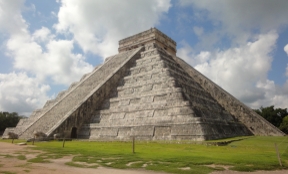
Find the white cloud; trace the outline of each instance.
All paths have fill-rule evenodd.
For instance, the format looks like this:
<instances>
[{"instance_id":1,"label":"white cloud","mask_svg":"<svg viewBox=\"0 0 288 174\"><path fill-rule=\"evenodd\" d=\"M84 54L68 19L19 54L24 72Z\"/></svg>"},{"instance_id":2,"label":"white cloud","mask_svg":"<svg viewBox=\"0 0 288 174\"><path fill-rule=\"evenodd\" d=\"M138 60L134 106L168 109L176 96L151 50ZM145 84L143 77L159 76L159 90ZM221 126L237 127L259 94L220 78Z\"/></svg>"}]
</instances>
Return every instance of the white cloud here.
<instances>
[{"instance_id":1,"label":"white cloud","mask_svg":"<svg viewBox=\"0 0 288 174\"><path fill-rule=\"evenodd\" d=\"M24 1L20 0L16 1L12 1L0 0L0 32L5 33L7 40L1 45L5 46L5 52L7 56L11 57L13 64L13 68L23 73L18 73L0 74L0 86L1 90L0 103L0 110L15 111L24 114L26 114L39 107L48 99L47 93L51 88L46 83L52 79L55 84L62 84L67 85L79 79L84 74L91 71L94 68L89 63L85 62L85 58L83 55L73 53L74 45L74 40L66 40L56 39L56 37L48 28L43 27L31 34L29 30L28 25L21 15Z\"/></svg>"},{"instance_id":2,"label":"white cloud","mask_svg":"<svg viewBox=\"0 0 288 174\"><path fill-rule=\"evenodd\" d=\"M80 54L73 54L73 41L65 40L49 40L45 45L45 49L42 48L30 35L20 34L18 35L12 35L10 39L7 42L7 47L9 52L14 59L14 67L21 70L25 70L36 75L39 79L44 80L49 78L53 79L54 83L59 84L63 84L68 85L74 81L78 80L84 74L91 71L93 69L92 65L85 62L85 58ZM45 35L50 32L44 32L44 36L42 33L43 29L40 29L33 34L38 41L39 37L42 41L47 39L48 35ZM39 35L40 32L43 35Z\"/></svg>"},{"instance_id":3,"label":"white cloud","mask_svg":"<svg viewBox=\"0 0 288 174\"><path fill-rule=\"evenodd\" d=\"M50 30L48 28L44 27L43 27L40 29L35 31L32 36L33 40L40 42L47 42L55 37L55 35L52 35Z\"/></svg>"},{"instance_id":4,"label":"white cloud","mask_svg":"<svg viewBox=\"0 0 288 174\"><path fill-rule=\"evenodd\" d=\"M41 84L38 80L34 78L28 77L26 73L17 73L13 72L8 74L0 74L0 111L14 111L20 114L24 114L28 116L31 111L41 107L49 97L46 94L49 89L50 89L49 85Z\"/></svg>"},{"instance_id":5,"label":"white cloud","mask_svg":"<svg viewBox=\"0 0 288 174\"><path fill-rule=\"evenodd\" d=\"M72 34L75 40L85 52L91 52L99 55L104 58L117 53L118 41L128 36L148 29L156 25L159 21L162 15L170 9L170 0L153 0L137 1L133 0L121 1L116 0L104 1L100 1L88 0L84 1L80 0L61 0L61 6L58 15L59 22L55 26L58 32L68 32Z\"/></svg>"},{"instance_id":6,"label":"white cloud","mask_svg":"<svg viewBox=\"0 0 288 174\"><path fill-rule=\"evenodd\" d=\"M202 36L202 35L204 31L203 27L193 27L193 29L194 33L198 36Z\"/></svg>"},{"instance_id":7,"label":"white cloud","mask_svg":"<svg viewBox=\"0 0 288 174\"><path fill-rule=\"evenodd\" d=\"M284 48L284 50L288 56L288 43Z\"/></svg>"},{"instance_id":8,"label":"white cloud","mask_svg":"<svg viewBox=\"0 0 288 174\"><path fill-rule=\"evenodd\" d=\"M232 35L236 38L232 41L244 42L251 37L250 32L252 30L260 30L260 33L264 33L274 29L288 24L288 10L287 12L288 0L278 0L277 2L268 0L260 1L243 0L239 1L223 0L220 1L216 0L180 0L180 5L185 6L192 6L196 12L195 13L200 13L200 20L202 20L203 16L207 16L211 20L213 21L215 25L219 25L220 21L222 31L224 31L224 34L228 34Z\"/></svg>"},{"instance_id":9,"label":"white cloud","mask_svg":"<svg viewBox=\"0 0 288 174\"><path fill-rule=\"evenodd\" d=\"M273 81L267 80L264 82L258 82L256 85L259 90L265 91L265 98L258 102L254 102L252 105L253 108L259 108L260 106L269 106L273 105L277 107L283 108L287 108L288 98L288 80L286 83L283 87L279 87L275 85ZM261 102L261 105L260 104Z\"/></svg>"},{"instance_id":10,"label":"white cloud","mask_svg":"<svg viewBox=\"0 0 288 174\"><path fill-rule=\"evenodd\" d=\"M23 1L0 1L3 6L0 13L7 18L1 18L0 23L10 21L8 26L1 28L9 32L10 36L6 43L7 53L14 60L13 64L15 69L28 71L33 74L43 81L47 79L53 79L55 84L63 84L67 85L80 78L84 74L92 70L93 66L85 62L85 58L80 54L73 54L73 46L74 42L69 40L63 40L55 39L55 37L47 27L43 27L32 34L29 33L27 24L21 15L21 9L23 5ZM4 24L0 26L5 26Z\"/></svg>"},{"instance_id":11,"label":"white cloud","mask_svg":"<svg viewBox=\"0 0 288 174\"><path fill-rule=\"evenodd\" d=\"M288 56L288 43L284 48L284 50ZM288 65L287 63L286 69L286 73L285 74L287 78L288 76Z\"/></svg>"},{"instance_id":12,"label":"white cloud","mask_svg":"<svg viewBox=\"0 0 288 174\"><path fill-rule=\"evenodd\" d=\"M205 51L195 54L189 45L179 49L178 54L180 57L187 61L199 71L222 87L237 98L254 108L258 108L265 103L268 105L272 103L280 103L280 95L277 97L277 91L274 82L267 79L267 74L270 69L271 63L273 59L270 54L274 49L278 36L276 32L271 32L257 36L253 42L249 42L240 46L227 49L228 50L220 51L220 50L212 52ZM275 93L274 98L270 96ZM288 97L288 92L284 96Z\"/></svg>"},{"instance_id":13,"label":"white cloud","mask_svg":"<svg viewBox=\"0 0 288 174\"><path fill-rule=\"evenodd\" d=\"M23 6L24 0L16 0L10 1L4 0L0 0L0 32L8 33L12 33L19 32L24 28L28 26L27 25L24 21L25 21L22 17L21 12L21 8L23 8Z\"/></svg>"}]
</instances>

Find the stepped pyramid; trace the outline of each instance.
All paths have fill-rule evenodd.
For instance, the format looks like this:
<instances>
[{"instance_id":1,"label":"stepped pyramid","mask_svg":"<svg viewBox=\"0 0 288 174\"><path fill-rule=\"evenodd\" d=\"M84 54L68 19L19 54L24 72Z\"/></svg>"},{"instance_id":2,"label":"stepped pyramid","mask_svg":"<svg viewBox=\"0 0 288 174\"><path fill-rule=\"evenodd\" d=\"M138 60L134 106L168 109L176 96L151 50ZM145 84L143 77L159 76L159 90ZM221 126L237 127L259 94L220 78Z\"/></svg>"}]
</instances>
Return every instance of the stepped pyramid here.
<instances>
[{"instance_id":1,"label":"stepped pyramid","mask_svg":"<svg viewBox=\"0 0 288 174\"><path fill-rule=\"evenodd\" d=\"M33 137L33 131L40 131L51 137L57 133L65 137L104 140L128 140L132 137L145 140L205 140L250 135L264 135L283 136L282 132L206 77L182 60L176 56L176 42L155 28L151 29L119 41L119 54L107 58L103 64L96 67L91 73L84 75L80 81L72 84L67 91L59 93L55 100L48 101L42 109L34 111L28 119L22 119L15 128L9 128L4 132L13 131L23 138Z\"/></svg>"}]
</instances>

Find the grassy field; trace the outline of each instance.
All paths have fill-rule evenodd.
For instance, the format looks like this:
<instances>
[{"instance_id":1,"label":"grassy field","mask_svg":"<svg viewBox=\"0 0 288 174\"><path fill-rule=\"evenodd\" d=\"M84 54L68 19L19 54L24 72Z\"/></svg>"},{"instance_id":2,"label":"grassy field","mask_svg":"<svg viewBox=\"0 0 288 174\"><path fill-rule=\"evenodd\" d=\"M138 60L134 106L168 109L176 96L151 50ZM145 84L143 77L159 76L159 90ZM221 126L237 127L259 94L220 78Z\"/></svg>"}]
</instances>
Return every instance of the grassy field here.
<instances>
[{"instance_id":1,"label":"grassy field","mask_svg":"<svg viewBox=\"0 0 288 174\"><path fill-rule=\"evenodd\" d=\"M183 141L179 142L175 141L171 142L153 142L135 141L135 154L132 153L132 142L99 142L77 141L66 141L63 149L61 141L39 142L35 142L35 149L45 151L48 153L37 156L38 157L29 161L32 162L49 162L49 159L58 158L70 154L74 155L73 160L66 164L78 167L91 167L96 168L99 166L104 166L123 169L128 168L144 168L148 170L163 171L173 173L209 173L216 170L224 170L223 166L230 166L230 170L245 171L265 170L288 169L288 137L237 137L237 138L214 141L196 142ZM277 144L283 167L280 166L277 157L275 147L275 143ZM226 142L233 141L225 146L214 146L215 142ZM14 143L20 142L22 140L15 140ZM11 142L11 140L0 140Z\"/></svg>"}]
</instances>

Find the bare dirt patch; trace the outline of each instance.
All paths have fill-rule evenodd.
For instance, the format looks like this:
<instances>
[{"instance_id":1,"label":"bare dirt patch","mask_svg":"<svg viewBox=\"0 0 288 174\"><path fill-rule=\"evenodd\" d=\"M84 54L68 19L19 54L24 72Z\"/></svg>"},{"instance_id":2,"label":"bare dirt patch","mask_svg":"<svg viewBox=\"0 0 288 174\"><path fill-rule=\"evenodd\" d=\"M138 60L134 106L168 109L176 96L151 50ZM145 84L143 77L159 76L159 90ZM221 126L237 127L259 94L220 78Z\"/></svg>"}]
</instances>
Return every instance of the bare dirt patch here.
<instances>
[{"instance_id":1,"label":"bare dirt patch","mask_svg":"<svg viewBox=\"0 0 288 174\"><path fill-rule=\"evenodd\" d=\"M96 169L92 168L81 168L69 166L65 165L66 162L71 162L73 157L74 156L66 156L62 158L49 160L51 163L30 163L26 161L33 158L42 153L43 154L46 152L36 151L26 147L34 147L30 145L25 146L21 146L14 144L0 142L0 173L7 172L15 173L20 174L40 174L38 173L45 174L77 174L81 173L90 174L161 174L161 172L157 172L141 170L124 170L108 168L100 167ZM28 159L24 160L20 160L16 157L20 154L23 155Z\"/></svg>"}]
</instances>

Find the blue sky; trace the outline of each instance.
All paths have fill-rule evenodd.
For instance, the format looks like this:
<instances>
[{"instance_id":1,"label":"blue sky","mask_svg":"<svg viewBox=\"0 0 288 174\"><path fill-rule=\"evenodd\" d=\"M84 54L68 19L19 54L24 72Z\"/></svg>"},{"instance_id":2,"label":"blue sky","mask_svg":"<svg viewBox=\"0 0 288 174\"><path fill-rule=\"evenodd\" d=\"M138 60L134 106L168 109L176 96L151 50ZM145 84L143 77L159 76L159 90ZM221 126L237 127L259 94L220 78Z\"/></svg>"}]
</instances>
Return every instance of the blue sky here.
<instances>
[{"instance_id":1,"label":"blue sky","mask_svg":"<svg viewBox=\"0 0 288 174\"><path fill-rule=\"evenodd\" d=\"M70 84L80 79L82 75L89 72L109 56L117 54L118 41L129 36L154 27L159 29L177 42L177 55L251 108L274 105L283 108L287 108L288 104L288 0L282 0L273 1L267 0L243 0L239 1L221 0L144 0L107 0L103 1L87 0L15 0L11 1L0 0L0 111L18 112L28 116L34 110L42 107L46 101L55 97L59 92L68 88Z\"/></svg>"}]
</instances>

